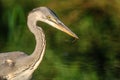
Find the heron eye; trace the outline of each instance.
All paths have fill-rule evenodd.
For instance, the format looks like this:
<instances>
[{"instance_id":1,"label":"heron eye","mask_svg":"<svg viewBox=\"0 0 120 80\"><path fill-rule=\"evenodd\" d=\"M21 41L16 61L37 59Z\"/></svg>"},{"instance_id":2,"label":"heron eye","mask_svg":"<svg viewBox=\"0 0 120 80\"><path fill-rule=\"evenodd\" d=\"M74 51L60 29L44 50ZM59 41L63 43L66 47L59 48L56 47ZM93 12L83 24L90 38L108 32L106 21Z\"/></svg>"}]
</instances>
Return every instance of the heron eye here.
<instances>
[{"instance_id":1,"label":"heron eye","mask_svg":"<svg viewBox=\"0 0 120 80\"><path fill-rule=\"evenodd\" d=\"M48 16L46 17L49 19L52 17Z\"/></svg>"}]
</instances>

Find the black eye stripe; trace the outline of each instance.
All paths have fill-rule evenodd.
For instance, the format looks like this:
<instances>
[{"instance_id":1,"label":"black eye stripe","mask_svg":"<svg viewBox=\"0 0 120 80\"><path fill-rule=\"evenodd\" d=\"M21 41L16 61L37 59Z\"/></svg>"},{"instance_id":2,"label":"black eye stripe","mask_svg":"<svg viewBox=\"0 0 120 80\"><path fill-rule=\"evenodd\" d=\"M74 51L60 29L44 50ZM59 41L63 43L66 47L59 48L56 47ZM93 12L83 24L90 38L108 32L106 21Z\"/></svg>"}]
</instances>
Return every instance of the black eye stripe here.
<instances>
[{"instance_id":1,"label":"black eye stripe","mask_svg":"<svg viewBox=\"0 0 120 80\"><path fill-rule=\"evenodd\" d=\"M54 12L49 8L51 14L52 14L58 18L59 20L59 17L54 13L56 12Z\"/></svg>"}]
</instances>

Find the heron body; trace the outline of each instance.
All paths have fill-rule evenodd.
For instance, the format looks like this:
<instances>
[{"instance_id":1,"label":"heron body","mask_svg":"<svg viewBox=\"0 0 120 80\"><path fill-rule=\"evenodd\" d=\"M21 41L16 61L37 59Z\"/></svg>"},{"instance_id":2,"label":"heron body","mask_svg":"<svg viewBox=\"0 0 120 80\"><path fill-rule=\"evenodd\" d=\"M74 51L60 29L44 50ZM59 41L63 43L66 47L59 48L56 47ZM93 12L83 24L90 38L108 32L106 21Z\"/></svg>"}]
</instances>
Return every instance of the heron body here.
<instances>
[{"instance_id":1,"label":"heron body","mask_svg":"<svg viewBox=\"0 0 120 80\"><path fill-rule=\"evenodd\" d=\"M24 52L16 51L14 52L0 53L0 80L30 80L32 76L33 73L39 65L43 58L45 50L46 42L44 33L41 27L37 26L37 21L45 22L46 23L64 32L73 37L78 38L73 32L62 23L54 13L53 11L46 7L39 7L34 9L29 13L28 17L27 24L30 31L34 34L36 42L36 45L34 50L32 54L30 55L25 54Z\"/></svg>"}]
</instances>

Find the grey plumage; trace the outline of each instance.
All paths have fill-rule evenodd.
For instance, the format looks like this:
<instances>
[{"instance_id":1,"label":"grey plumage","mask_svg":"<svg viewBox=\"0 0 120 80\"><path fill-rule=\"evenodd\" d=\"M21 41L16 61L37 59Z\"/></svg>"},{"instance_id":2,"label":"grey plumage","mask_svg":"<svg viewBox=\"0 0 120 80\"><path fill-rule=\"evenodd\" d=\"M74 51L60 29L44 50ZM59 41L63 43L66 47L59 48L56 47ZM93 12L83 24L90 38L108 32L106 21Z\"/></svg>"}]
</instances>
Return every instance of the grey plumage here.
<instances>
[{"instance_id":1,"label":"grey plumage","mask_svg":"<svg viewBox=\"0 0 120 80\"><path fill-rule=\"evenodd\" d=\"M40 8L36 8L31 11L28 16L28 20L27 22L29 30L34 34L36 40L36 44L35 49L31 55L28 55L23 52L17 51L14 52L0 53L0 80L30 80L34 71L38 66L42 60L42 57L43 59L46 43L45 36L43 31L41 27L39 27L36 25L37 21L45 22L46 23L72 36L76 38L79 38L69 29L61 22L53 11L46 7L38 7Z\"/></svg>"}]
</instances>

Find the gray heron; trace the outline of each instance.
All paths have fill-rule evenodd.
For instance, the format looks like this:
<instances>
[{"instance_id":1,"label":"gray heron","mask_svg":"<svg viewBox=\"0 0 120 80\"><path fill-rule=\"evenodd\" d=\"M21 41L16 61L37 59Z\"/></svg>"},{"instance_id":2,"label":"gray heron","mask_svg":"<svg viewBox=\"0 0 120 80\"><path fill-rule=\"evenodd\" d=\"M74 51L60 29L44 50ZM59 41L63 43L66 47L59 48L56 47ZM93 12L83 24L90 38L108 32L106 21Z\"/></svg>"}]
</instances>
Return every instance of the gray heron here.
<instances>
[{"instance_id":1,"label":"gray heron","mask_svg":"<svg viewBox=\"0 0 120 80\"><path fill-rule=\"evenodd\" d=\"M34 50L32 54L30 55L28 55L23 52L17 51L2 53L0 53L0 80L30 80L32 76L33 73L39 65L43 58L46 46L46 42L45 35L41 27L37 26L37 21L40 21L48 24L62 31L75 38L78 38L76 34L75 34L67 27L62 23L52 10L46 7L40 7L33 9L28 15L27 24L30 31L34 34L36 42L36 45Z\"/></svg>"}]
</instances>

